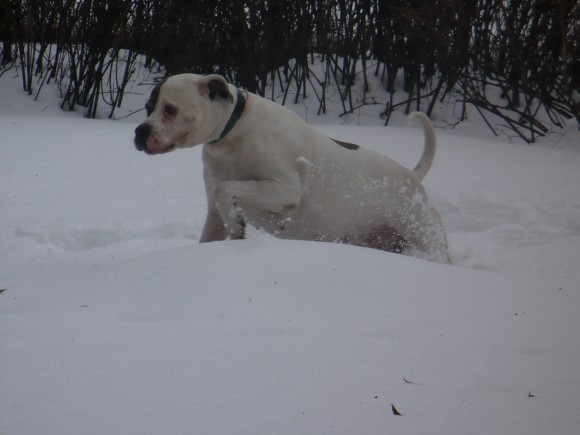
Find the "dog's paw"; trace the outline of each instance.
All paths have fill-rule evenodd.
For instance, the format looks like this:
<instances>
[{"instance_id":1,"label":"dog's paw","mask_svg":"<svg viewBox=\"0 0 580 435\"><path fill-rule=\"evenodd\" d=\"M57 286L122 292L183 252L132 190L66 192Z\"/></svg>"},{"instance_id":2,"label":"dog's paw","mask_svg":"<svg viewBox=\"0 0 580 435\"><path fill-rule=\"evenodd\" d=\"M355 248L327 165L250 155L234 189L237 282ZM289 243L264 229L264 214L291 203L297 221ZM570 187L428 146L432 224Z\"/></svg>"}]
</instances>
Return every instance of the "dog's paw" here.
<instances>
[{"instance_id":1,"label":"dog's paw","mask_svg":"<svg viewBox=\"0 0 580 435\"><path fill-rule=\"evenodd\" d=\"M229 233L230 239L234 240L238 240L245 239L245 227L240 227L238 228L231 228L229 229Z\"/></svg>"},{"instance_id":2,"label":"dog's paw","mask_svg":"<svg viewBox=\"0 0 580 435\"><path fill-rule=\"evenodd\" d=\"M234 197L233 208L232 210L233 212L231 216L232 220L232 224L229 230L230 238L235 239L244 239L245 235L246 221L242 208L238 205L236 196Z\"/></svg>"},{"instance_id":3,"label":"dog's paw","mask_svg":"<svg viewBox=\"0 0 580 435\"><path fill-rule=\"evenodd\" d=\"M236 213L234 221L235 222L232 226L229 231L230 235L230 238L235 239L244 239L245 237L246 222L243 214L240 209L238 213Z\"/></svg>"}]
</instances>

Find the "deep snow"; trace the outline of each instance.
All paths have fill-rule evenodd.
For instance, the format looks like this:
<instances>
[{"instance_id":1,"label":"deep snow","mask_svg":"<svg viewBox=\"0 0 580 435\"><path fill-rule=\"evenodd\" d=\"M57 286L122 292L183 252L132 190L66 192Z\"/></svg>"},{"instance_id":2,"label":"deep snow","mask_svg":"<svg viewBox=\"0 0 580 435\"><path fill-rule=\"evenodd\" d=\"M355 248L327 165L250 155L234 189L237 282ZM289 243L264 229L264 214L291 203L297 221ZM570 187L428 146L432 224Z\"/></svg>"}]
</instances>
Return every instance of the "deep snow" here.
<instances>
[{"instance_id":1,"label":"deep snow","mask_svg":"<svg viewBox=\"0 0 580 435\"><path fill-rule=\"evenodd\" d=\"M580 425L580 175L580 148L575 135L562 146L517 144L466 136L437 129L439 148L425 186L447 229L453 267L388 253L342 245L278 240L252 230L247 240L197 245L206 211L199 148L151 158L134 150L131 133L143 114L118 122L86 119L59 111L50 95L38 103L16 90L14 79L5 74L0 80L0 285L0 296L0 433L8 435L127 434L576 434ZM316 127L338 139L362 143L413 167L423 147L420 127L328 126ZM393 416L391 403L405 415Z\"/></svg>"}]
</instances>

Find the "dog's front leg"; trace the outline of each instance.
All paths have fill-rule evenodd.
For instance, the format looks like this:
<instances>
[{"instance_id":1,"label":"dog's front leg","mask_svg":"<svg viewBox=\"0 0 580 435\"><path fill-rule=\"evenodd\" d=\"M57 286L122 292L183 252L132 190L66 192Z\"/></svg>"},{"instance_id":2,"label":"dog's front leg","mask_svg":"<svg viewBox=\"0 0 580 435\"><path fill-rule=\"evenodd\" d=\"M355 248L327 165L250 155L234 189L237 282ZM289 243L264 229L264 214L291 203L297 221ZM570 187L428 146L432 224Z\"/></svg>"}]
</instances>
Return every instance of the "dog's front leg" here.
<instances>
[{"instance_id":1,"label":"dog's front leg","mask_svg":"<svg viewBox=\"0 0 580 435\"><path fill-rule=\"evenodd\" d=\"M226 227L224 222L215 206L210 206L207 215L202 234L200 238L200 243L203 243L227 239L228 231Z\"/></svg>"},{"instance_id":2,"label":"dog's front leg","mask_svg":"<svg viewBox=\"0 0 580 435\"><path fill-rule=\"evenodd\" d=\"M246 220L242 209L239 204L238 196L235 193L231 192L230 193L216 194L218 198L217 207L220 213L222 220L225 224L225 228L227 233L231 239L241 239L245 238L245 234Z\"/></svg>"},{"instance_id":3,"label":"dog's front leg","mask_svg":"<svg viewBox=\"0 0 580 435\"><path fill-rule=\"evenodd\" d=\"M206 168L204 168L204 181L206 193L206 197L208 202L208 207L206 219L200 239L200 243L213 242L211 241L225 240L228 235L228 231L222 218L219 211L216 206L216 198L214 194L216 185L210 174Z\"/></svg>"},{"instance_id":4,"label":"dog's front leg","mask_svg":"<svg viewBox=\"0 0 580 435\"><path fill-rule=\"evenodd\" d=\"M251 212L255 215L264 212L291 214L297 210L300 202L300 185L297 177L290 182L286 181L263 180L255 181L225 181L219 184L214 193L216 200L216 206L225 224L230 238L235 239L241 239L245 237L246 212Z\"/></svg>"}]
</instances>

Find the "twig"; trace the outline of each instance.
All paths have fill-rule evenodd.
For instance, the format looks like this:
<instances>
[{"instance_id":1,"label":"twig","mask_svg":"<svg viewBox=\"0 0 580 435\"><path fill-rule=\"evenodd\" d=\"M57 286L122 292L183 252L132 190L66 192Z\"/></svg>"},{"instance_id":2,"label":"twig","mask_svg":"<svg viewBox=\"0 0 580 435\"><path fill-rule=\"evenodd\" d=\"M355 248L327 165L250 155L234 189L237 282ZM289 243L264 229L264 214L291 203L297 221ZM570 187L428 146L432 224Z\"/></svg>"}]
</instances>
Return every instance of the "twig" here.
<instances>
[{"instance_id":1,"label":"twig","mask_svg":"<svg viewBox=\"0 0 580 435\"><path fill-rule=\"evenodd\" d=\"M419 383L412 381L408 381L410 380L406 379L404 375L402 375L402 378L405 383L409 384L424 385Z\"/></svg>"}]
</instances>

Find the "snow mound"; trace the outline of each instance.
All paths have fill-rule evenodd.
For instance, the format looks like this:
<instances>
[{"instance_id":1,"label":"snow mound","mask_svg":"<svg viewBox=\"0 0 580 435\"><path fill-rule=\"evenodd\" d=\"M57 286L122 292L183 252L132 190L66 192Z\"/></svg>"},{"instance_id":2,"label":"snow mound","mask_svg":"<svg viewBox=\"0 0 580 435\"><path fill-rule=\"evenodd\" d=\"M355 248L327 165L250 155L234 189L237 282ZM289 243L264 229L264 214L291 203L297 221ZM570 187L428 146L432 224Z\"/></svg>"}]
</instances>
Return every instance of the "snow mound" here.
<instances>
[{"instance_id":1,"label":"snow mound","mask_svg":"<svg viewBox=\"0 0 580 435\"><path fill-rule=\"evenodd\" d=\"M132 142L134 122L89 121L34 105L0 85L2 145L0 149L0 414L0 434L68 435L185 434L450 434L574 434L579 426L580 283L580 153L571 150L520 145L452 135L439 131L435 164L423 183L445 226L455 265L442 265L409 257L345 245L279 240L253 230L247 240L197 244L206 210L199 148L151 158L135 151ZM421 128L320 126L330 137L366 145L412 168L417 163L423 142ZM404 415L393 415L391 403Z\"/></svg>"}]
</instances>

